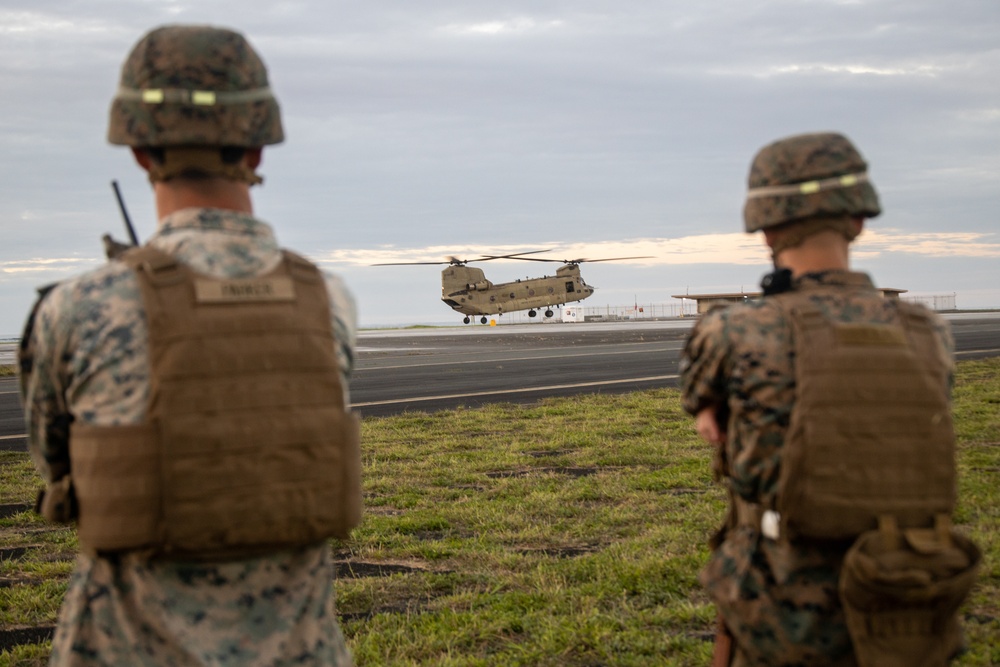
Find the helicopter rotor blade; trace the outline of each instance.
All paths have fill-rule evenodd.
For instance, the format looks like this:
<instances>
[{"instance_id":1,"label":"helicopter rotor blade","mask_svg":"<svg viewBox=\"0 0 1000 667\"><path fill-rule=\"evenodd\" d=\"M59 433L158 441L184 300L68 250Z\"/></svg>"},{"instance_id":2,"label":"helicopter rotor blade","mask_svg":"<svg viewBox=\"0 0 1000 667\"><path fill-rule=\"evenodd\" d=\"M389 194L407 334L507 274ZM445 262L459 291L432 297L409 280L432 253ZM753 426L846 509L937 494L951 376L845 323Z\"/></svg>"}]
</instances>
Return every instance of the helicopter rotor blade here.
<instances>
[{"instance_id":1,"label":"helicopter rotor blade","mask_svg":"<svg viewBox=\"0 0 1000 667\"><path fill-rule=\"evenodd\" d=\"M489 255L485 255L481 258L468 261L487 261L497 259L522 259L527 260L532 258L523 257L523 255L536 254L545 252L549 252L552 250L537 250L498 256ZM540 262L545 260L536 260Z\"/></svg>"},{"instance_id":2,"label":"helicopter rotor blade","mask_svg":"<svg viewBox=\"0 0 1000 667\"><path fill-rule=\"evenodd\" d=\"M447 261L409 262L376 263L369 266L388 266L411 265L438 265L449 264L455 266L463 266L470 262L476 262L487 261L496 259L519 258L523 255L534 254L551 251L552 250L544 250L530 251L498 256L486 255L473 259L461 259L454 256L448 256Z\"/></svg>"},{"instance_id":3,"label":"helicopter rotor blade","mask_svg":"<svg viewBox=\"0 0 1000 667\"><path fill-rule=\"evenodd\" d=\"M548 258L543 258L523 257L515 256L509 258L525 261L550 262L563 262L563 260ZM490 259L494 259L491 256Z\"/></svg>"},{"instance_id":4,"label":"helicopter rotor blade","mask_svg":"<svg viewBox=\"0 0 1000 667\"><path fill-rule=\"evenodd\" d=\"M377 263L370 266L430 265L440 265L449 264L455 266L463 266L471 262L478 262L502 259L512 259L524 261L549 262L568 264L578 264L586 262L621 261L625 260L653 258L653 256L639 256L591 259L584 258L574 259L564 259L528 257L524 255L532 255L552 251L550 250L538 250L502 255L486 255L473 259L460 259L450 255L446 261L408 262Z\"/></svg>"},{"instance_id":5,"label":"helicopter rotor blade","mask_svg":"<svg viewBox=\"0 0 1000 667\"><path fill-rule=\"evenodd\" d=\"M652 256L634 256L630 257L619 257L611 258L589 259L584 259L574 260L568 263L598 262L611 261L619 261L636 259L640 259L655 258Z\"/></svg>"},{"instance_id":6,"label":"helicopter rotor blade","mask_svg":"<svg viewBox=\"0 0 1000 667\"><path fill-rule=\"evenodd\" d=\"M442 261L437 262L406 262L384 263L379 263L369 265L371 266L389 266L412 265L440 265L445 264L456 263L457 262Z\"/></svg>"},{"instance_id":7,"label":"helicopter rotor blade","mask_svg":"<svg viewBox=\"0 0 1000 667\"><path fill-rule=\"evenodd\" d=\"M639 259L653 258L653 256L633 256L631 257L619 257L611 258L589 259L585 258L571 259L540 258L528 257L515 257L515 259L526 261L551 262L555 262L567 264L578 264L586 262L620 261L624 260Z\"/></svg>"}]
</instances>

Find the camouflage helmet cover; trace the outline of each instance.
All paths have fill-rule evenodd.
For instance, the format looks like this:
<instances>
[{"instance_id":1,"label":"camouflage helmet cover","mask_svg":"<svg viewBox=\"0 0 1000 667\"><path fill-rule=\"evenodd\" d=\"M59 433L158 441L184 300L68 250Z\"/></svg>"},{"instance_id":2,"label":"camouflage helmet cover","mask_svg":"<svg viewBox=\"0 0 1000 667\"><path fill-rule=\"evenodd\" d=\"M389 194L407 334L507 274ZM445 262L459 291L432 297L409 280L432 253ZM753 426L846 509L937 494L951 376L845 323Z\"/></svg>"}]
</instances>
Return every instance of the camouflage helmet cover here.
<instances>
[{"instance_id":1,"label":"camouflage helmet cover","mask_svg":"<svg viewBox=\"0 0 1000 667\"><path fill-rule=\"evenodd\" d=\"M779 140L761 149L752 163L748 181L748 191L744 209L745 226L748 233L802 219L846 216L875 217L881 212L876 191L867 176L867 164L854 146L845 136L835 133L815 133L793 136Z\"/></svg>"},{"instance_id":2,"label":"camouflage helmet cover","mask_svg":"<svg viewBox=\"0 0 1000 667\"><path fill-rule=\"evenodd\" d=\"M155 29L144 36L133 49L122 67L120 85L111 106L108 138L111 143L139 147L210 146L258 147L281 142L284 138L278 104L269 87L265 65L242 34L229 30L207 26L170 25Z\"/></svg>"}]
</instances>

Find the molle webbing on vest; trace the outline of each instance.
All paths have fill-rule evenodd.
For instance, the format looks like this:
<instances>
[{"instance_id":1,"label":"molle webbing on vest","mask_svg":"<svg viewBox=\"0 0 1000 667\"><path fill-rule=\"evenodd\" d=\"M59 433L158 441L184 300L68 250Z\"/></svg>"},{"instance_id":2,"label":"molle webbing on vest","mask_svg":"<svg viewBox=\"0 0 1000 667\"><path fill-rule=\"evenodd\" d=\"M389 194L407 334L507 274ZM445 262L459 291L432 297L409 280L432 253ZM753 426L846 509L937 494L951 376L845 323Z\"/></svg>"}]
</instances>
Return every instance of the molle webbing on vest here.
<instances>
[{"instance_id":1,"label":"molle webbing on vest","mask_svg":"<svg viewBox=\"0 0 1000 667\"><path fill-rule=\"evenodd\" d=\"M120 427L73 426L71 449L74 480L80 505L79 537L85 547L95 551L143 550L173 558L209 559L253 554L316 542L331 536L346 537L361 515L360 458L357 417L346 411L325 284L318 268L286 251L282 265L269 275L244 279L219 280L197 275L158 250L146 246L122 257L138 274L148 321L151 371L149 415L144 425Z\"/></svg>"},{"instance_id":2,"label":"molle webbing on vest","mask_svg":"<svg viewBox=\"0 0 1000 667\"><path fill-rule=\"evenodd\" d=\"M806 295L792 293L775 297L791 322L795 344L796 401L783 453L778 499L783 535L828 539L849 539L877 526L879 515L892 515L901 527L931 526L937 514L951 515L956 495L954 443L948 393L950 364L925 312L909 304L898 303L899 324L845 323L827 320Z\"/></svg>"}]
</instances>

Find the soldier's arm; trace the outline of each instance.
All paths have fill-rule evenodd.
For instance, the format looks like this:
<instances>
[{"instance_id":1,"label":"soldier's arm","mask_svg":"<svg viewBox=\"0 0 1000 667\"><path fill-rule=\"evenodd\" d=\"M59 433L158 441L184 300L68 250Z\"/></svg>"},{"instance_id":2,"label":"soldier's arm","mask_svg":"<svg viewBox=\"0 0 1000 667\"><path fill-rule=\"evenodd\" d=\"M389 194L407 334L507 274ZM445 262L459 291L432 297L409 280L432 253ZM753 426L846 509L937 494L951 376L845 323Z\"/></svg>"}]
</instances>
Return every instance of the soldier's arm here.
<instances>
[{"instance_id":1,"label":"soldier's arm","mask_svg":"<svg viewBox=\"0 0 1000 667\"><path fill-rule=\"evenodd\" d=\"M689 336L682 355L680 367L682 398L682 406L690 414L696 416L710 409L716 414L724 412L728 397L726 386L726 380L728 357L728 344L726 336L726 322L724 309L705 314L695 326Z\"/></svg>"},{"instance_id":2,"label":"soldier's arm","mask_svg":"<svg viewBox=\"0 0 1000 667\"><path fill-rule=\"evenodd\" d=\"M332 274L324 274L333 320L333 330L338 343L337 356L343 378L346 400L349 380L354 368L357 332L357 314L355 301L339 277Z\"/></svg>"},{"instance_id":3,"label":"soldier's arm","mask_svg":"<svg viewBox=\"0 0 1000 667\"><path fill-rule=\"evenodd\" d=\"M726 441L726 428L724 423L720 417L720 406L710 406L704 408L695 415L696 421L696 429L699 435L708 443L718 445L723 445Z\"/></svg>"},{"instance_id":4,"label":"soldier's arm","mask_svg":"<svg viewBox=\"0 0 1000 667\"><path fill-rule=\"evenodd\" d=\"M36 467L47 483L60 479L69 473L68 431L71 420L65 394L68 383L66 364L69 354L66 350L65 336L70 328L60 313L61 304L65 302L65 291L60 285L44 297L29 317L21 347L21 390L29 451Z\"/></svg>"}]
</instances>

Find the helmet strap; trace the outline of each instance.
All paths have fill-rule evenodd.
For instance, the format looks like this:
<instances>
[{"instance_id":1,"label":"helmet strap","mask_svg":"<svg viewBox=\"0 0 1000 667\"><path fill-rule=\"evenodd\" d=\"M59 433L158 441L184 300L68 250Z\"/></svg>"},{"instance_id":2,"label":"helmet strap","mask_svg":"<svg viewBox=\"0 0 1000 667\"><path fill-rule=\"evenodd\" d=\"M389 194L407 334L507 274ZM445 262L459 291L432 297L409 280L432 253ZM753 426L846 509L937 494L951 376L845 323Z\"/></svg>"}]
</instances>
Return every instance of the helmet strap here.
<instances>
[{"instance_id":1,"label":"helmet strap","mask_svg":"<svg viewBox=\"0 0 1000 667\"><path fill-rule=\"evenodd\" d=\"M223 162L221 150L217 147L165 147L163 151L163 162L152 161L148 174L151 182L164 182L179 177L197 177L214 176L255 185L264 181L243 159L233 163Z\"/></svg>"}]
</instances>

